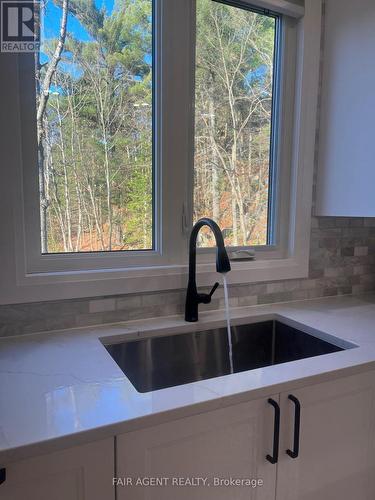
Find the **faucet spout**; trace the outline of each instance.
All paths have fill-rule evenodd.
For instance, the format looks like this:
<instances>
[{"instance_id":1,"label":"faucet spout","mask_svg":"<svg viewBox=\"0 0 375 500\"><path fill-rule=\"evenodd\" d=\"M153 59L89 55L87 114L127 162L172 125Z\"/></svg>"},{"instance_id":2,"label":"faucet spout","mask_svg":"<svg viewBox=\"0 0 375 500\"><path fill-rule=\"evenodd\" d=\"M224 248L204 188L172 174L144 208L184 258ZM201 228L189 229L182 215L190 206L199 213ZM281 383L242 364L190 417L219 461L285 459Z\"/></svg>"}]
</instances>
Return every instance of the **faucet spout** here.
<instances>
[{"instance_id":1,"label":"faucet spout","mask_svg":"<svg viewBox=\"0 0 375 500\"><path fill-rule=\"evenodd\" d=\"M196 283L196 245L198 233L203 226L209 226L215 236L216 244L216 269L218 273L225 274L231 270L229 259L226 250L222 233L216 222L208 218L202 218L195 224L190 235L189 250L189 276L186 299L185 310L185 320L189 322L196 322L198 319L198 305L201 303L211 303L211 298L219 283L216 283L209 294L198 293Z\"/></svg>"}]
</instances>

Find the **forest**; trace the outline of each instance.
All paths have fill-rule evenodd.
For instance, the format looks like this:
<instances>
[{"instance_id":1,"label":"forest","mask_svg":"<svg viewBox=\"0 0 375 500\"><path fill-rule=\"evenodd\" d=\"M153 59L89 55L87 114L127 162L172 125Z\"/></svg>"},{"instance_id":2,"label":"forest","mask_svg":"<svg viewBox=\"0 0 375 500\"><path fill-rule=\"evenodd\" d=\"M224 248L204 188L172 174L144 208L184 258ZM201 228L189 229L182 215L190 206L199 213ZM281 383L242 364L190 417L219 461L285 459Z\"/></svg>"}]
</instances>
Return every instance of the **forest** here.
<instances>
[{"instance_id":1,"label":"forest","mask_svg":"<svg viewBox=\"0 0 375 500\"><path fill-rule=\"evenodd\" d=\"M36 91L36 108L42 253L153 249L153 219L152 102L153 89L152 52L152 0L117 0L112 4L106 0L100 5L94 0L49 0L41 7L46 33L42 49L35 57ZM208 0L197 0L195 102L194 196L193 218L208 216L215 219L223 230L226 244L233 246L267 244L267 238L274 52L277 21L272 17ZM213 245L210 233L203 233L200 245Z\"/></svg>"}]
</instances>

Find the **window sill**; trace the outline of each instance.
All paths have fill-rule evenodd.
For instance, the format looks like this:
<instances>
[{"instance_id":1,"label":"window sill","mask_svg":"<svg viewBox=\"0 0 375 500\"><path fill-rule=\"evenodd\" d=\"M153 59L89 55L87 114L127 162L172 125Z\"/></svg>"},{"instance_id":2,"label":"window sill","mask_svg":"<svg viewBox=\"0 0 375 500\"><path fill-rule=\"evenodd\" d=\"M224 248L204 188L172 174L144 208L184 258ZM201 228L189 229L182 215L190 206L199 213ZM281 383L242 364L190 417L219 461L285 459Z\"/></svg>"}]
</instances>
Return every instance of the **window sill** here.
<instances>
[{"instance_id":1,"label":"window sill","mask_svg":"<svg viewBox=\"0 0 375 500\"><path fill-rule=\"evenodd\" d=\"M161 266L126 269L111 269L98 271L43 273L29 274L18 277L16 286L9 288L0 288L0 300L2 304L66 299L135 293L156 292L164 290L185 289L187 282L187 265L171 265L167 266ZM306 277L308 272L308 256L301 259L293 258L251 261L245 262L231 262L232 270L228 275L228 284L245 284L261 282L300 278ZM197 280L198 286L211 286L218 278L215 268L215 263L197 265Z\"/></svg>"}]
</instances>

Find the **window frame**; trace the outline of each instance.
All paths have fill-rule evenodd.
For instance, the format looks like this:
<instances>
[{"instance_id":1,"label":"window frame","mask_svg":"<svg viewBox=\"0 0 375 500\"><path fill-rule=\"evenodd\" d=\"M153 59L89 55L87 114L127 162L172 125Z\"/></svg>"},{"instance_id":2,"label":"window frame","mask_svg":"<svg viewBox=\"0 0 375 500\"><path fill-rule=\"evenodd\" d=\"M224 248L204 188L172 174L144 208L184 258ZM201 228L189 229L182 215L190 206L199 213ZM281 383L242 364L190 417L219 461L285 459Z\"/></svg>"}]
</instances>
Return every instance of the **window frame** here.
<instances>
[{"instance_id":1,"label":"window frame","mask_svg":"<svg viewBox=\"0 0 375 500\"><path fill-rule=\"evenodd\" d=\"M152 40L153 59L152 63L153 83L152 139L153 183L153 223L152 232L153 248L127 251L66 252L46 253L42 255L40 242L39 189L35 177L35 169L29 166L38 164L36 145L36 138L23 130L22 135L22 140L32 140L28 143L23 145L23 150L29 151L28 160L23 169L24 201L26 207L24 215L25 225L25 236L28 250L25 256L28 273L76 271L85 271L99 269L113 269L134 267L148 265L159 265L165 262L162 249L165 245L160 223L161 203L161 153L159 132L162 128L161 118L164 114L161 108L161 59L160 55L162 48L160 34L161 15L160 2L152 2ZM20 57L20 79L30 91L21 93L20 102L21 123L25 124L35 122L35 111L32 107L31 102L36 102L35 77L33 54Z\"/></svg>"},{"instance_id":2,"label":"window frame","mask_svg":"<svg viewBox=\"0 0 375 500\"><path fill-rule=\"evenodd\" d=\"M1 95L15 106L14 134L7 129L9 120L0 117L0 129L9 140L9 147L4 156L8 161L0 176L12 184L7 188L2 181L0 192L9 203L0 214L0 224L15 236L0 247L0 256L5 264L0 290L0 303L8 303L152 291L186 287L187 240L190 227L187 205L192 193L192 182L193 148L193 115L195 24L194 1L156 0L156 10L158 35L156 45L156 66L154 77L158 79L160 95L156 99L155 109L157 142L159 146L155 155L155 163L163 168L157 177L160 184L154 201L161 214L158 255L151 255L151 250L144 251L145 255L136 255L132 252L131 259L120 252L107 253L102 257L96 254L67 254L68 261L88 259L89 266L77 265L74 269L61 266L57 261L60 254L43 255L52 267L40 266L30 253L29 233L31 228L28 216L35 216L35 198L33 204L27 190L36 189L37 179L23 178L23 173L32 160L32 152L36 144L36 131L27 125L32 122L32 110L35 106L35 94L25 91L30 73L30 59L27 67L27 56L0 55L0 63L7 71L8 81L3 83ZM283 183L288 185L290 202L288 211L289 229L285 235L286 251L266 248L262 253L259 248L255 262L233 262L232 271L228 277L231 283L243 283L307 277L308 265L312 190L319 66L322 0L305 0L305 15L301 17L301 8L297 6L295 11L287 0L252 0L249 4L273 5L280 13L294 12L294 19L288 17L288 31L297 37L296 70L292 78L296 83L296 90L292 98L295 104L290 135L291 153L283 152L292 164L290 179L283 175ZM210 254L205 257L204 249L198 264L199 285L210 285L215 278L215 267Z\"/></svg>"}]
</instances>

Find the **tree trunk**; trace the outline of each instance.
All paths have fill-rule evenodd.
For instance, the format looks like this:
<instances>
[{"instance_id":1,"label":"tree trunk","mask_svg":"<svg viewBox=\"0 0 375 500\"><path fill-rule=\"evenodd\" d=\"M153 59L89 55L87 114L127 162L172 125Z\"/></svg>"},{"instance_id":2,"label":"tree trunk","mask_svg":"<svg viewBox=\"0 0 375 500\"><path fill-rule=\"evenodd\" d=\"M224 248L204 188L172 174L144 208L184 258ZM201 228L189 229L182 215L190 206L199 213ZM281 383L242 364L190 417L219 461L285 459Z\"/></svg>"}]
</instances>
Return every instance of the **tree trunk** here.
<instances>
[{"instance_id":1,"label":"tree trunk","mask_svg":"<svg viewBox=\"0 0 375 500\"><path fill-rule=\"evenodd\" d=\"M232 196L231 200L232 208L232 221L233 241L233 246L238 246L238 239L237 218L237 205L236 198L234 190L234 188L232 188Z\"/></svg>"},{"instance_id":2,"label":"tree trunk","mask_svg":"<svg viewBox=\"0 0 375 500\"><path fill-rule=\"evenodd\" d=\"M217 149L215 145L215 131L216 127L215 118L215 113L214 102L212 92L213 89L211 88L209 100L209 107L210 129L211 152L212 158L211 167L212 165L212 216L214 220L218 223L220 222L220 213L218 181L219 181L218 174L218 160Z\"/></svg>"}]
</instances>

